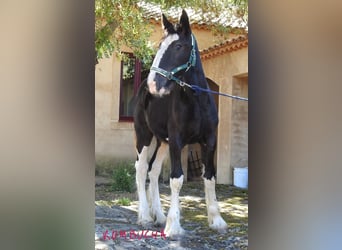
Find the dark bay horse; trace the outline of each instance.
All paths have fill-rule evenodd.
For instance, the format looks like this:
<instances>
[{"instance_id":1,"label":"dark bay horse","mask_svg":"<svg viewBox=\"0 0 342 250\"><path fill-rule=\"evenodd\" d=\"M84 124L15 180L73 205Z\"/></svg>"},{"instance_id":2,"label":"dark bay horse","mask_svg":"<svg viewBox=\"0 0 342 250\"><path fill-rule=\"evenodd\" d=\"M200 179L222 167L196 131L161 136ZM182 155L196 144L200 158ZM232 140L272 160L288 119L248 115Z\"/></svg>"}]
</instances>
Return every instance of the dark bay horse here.
<instances>
[{"instance_id":1,"label":"dark bay horse","mask_svg":"<svg viewBox=\"0 0 342 250\"><path fill-rule=\"evenodd\" d=\"M183 234L183 230L180 224L179 193L183 183L183 173L181 163L181 149L188 144L197 143L201 144L204 183L209 226L214 229L225 232L227 225L220 214L215 191L215 178L214 155L216 147L216 131L218 123L217 111L212 95L207 93L197 93L181 83L185 82L191 85L197 85L203 88L209 88L204 73L196 40L191 31L188 14L183 10L178 24L174 25L169 22L166 17L162 14L162 25L165 35L161 42L148 76L147 81L143 82L137 94L137 101L134 116L134 123L136 139L137 160L135 164L136 170L136 178L139 200L138 223L146 226L152 223L163 225L166 221L165 233L171 237ZM168 152L170 154L171 166L170 186L171 190L171 205L166 218L160 204L158 181L162 163ZM146 193L145 185L148 172L150 183L148 190L149 202Z\"/></svg>"}]
</instances>

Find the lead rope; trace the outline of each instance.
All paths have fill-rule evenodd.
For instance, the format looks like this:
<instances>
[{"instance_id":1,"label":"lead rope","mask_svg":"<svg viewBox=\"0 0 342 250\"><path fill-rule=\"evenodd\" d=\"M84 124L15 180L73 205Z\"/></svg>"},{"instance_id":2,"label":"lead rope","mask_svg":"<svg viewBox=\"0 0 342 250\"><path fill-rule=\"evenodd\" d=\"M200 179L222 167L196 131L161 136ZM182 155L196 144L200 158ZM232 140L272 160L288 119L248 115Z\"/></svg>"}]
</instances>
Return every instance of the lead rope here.
<instances>
[{"instance_id":1,"label":"lead rope","mask_svg":"<svg viewBox=\"0 0 342 250\"><path fill-rule=\"evenodd\" d=\"M184 82L177 78L177 80L175 80L177 83L178 84L182 87L186 86L187 87L192 89L193 90L198 94L199 92L203 92L220 95L223 96L228 97L239 100L246 101L248 102L248 98L241 97L232 95L219 92L210 90L210 89L200 87L196 85L191 85Z\"/></svg>"}]
</instances>

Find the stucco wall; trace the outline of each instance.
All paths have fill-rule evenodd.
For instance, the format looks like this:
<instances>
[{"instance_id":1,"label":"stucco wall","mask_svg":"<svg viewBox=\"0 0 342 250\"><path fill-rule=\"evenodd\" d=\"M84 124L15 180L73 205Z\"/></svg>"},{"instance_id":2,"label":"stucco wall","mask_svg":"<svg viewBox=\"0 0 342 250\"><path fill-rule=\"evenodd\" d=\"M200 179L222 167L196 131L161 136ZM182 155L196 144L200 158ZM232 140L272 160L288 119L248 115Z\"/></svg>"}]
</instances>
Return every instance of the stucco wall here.
<instances>
[{"instance_id":1,"label":"stucco wall","mask_svg":"<svg viewBox=\"0 0 342 250\"><path fill-rule=\"evenodd\" d=\"M234 99L232 107L232 134L231 143L232 147L231 156L231 167L243 167L248 166L248 102L235 100ZM244 97L248 97L248 77L235 77L233 80L233 95Z\"/></svg>"},{"instance_id":2,"label":"stucco wall","mask_svg":"<svg viewBox=\"0 0 342 250\"><path fill-rule=\"evenodd\" d=\"M120 62L114 57L107 59L102 59L96 67L95 76L95 154L97 160L101 159L122 160L128 159L131 160L135 157L133 130L133 124L128 122L119 122L119 97L120 81L119 83L120 75Z\"/></svg>"},{"instance_id":3,"label":"stucco wall","mask_svg":"<svg viewBox=\"0 0 342 250\"><path fill-rule=\"evenodd\" d=\"M208 77L214 81L219 85L219 91L225 93L233 93L233 81L234 77L244 75L246 76L248 72L248 49L244 48L230 53L220 55L203 61L203 66L207 77ZM232 134L232 99L230 98L219 96L219 119L218 134L217 157L217 183L226 184L232 184L231 152L232 148L231 142Z\"/></svg>"}]
</instances>

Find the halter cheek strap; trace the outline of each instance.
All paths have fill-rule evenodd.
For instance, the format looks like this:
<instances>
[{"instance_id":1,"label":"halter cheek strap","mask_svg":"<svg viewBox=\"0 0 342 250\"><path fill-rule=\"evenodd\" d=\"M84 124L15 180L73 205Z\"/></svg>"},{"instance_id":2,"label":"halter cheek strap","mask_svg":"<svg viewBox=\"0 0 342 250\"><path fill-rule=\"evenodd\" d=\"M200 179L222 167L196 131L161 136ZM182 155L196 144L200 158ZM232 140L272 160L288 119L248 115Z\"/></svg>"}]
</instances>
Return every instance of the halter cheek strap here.
<instances>
[{"instance_id":1,"label":"halter cheek strap","mask_svg":"<svg viewBox=\"0 0 342 250\"><path fill-rule=\"evenodd\" d=\"M177 83L181 83L182 81L174 75L180 71L185 69L185 72L187 72L190 68L195 66L196 64L196 59L195 40L193 34L191 34L192 46L188 62L177 67L170 71L167 71L163 69L156 67L151 67L150 70L155 72L161 75L169 80L173 80L177 82Z\"/></svg>"}]
</instances>

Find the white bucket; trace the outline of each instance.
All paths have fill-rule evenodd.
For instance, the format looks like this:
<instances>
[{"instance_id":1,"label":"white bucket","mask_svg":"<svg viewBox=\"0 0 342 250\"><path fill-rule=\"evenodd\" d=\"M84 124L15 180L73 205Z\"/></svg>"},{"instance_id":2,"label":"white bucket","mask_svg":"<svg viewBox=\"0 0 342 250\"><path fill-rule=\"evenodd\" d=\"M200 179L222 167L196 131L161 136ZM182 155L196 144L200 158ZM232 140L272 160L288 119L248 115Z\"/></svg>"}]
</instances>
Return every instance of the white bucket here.
<instances>
[{"instance_id":1,"label":"white bucket","mask_svg":"<svg viewBox=\"0 0 342 250\"><path fill-rule=\"evenodd\" d=\"M241 188L247 188L248 186L248 167L244 167L242 168L234 168L234 172L233 176L234 186Z\"/></svg>"}]
</instances>

